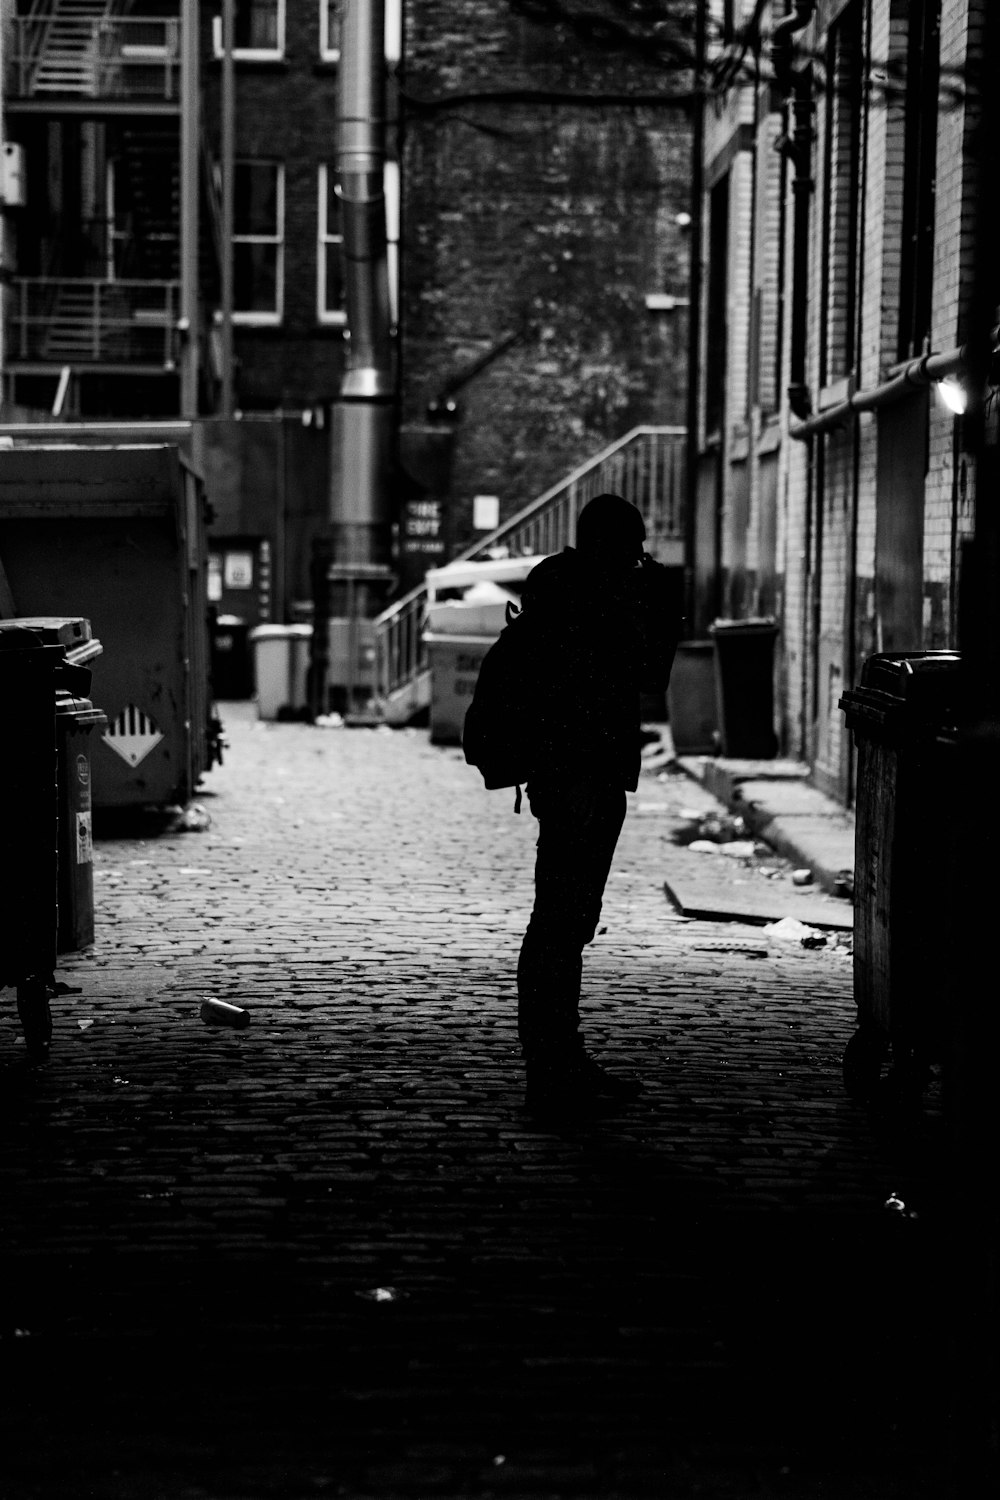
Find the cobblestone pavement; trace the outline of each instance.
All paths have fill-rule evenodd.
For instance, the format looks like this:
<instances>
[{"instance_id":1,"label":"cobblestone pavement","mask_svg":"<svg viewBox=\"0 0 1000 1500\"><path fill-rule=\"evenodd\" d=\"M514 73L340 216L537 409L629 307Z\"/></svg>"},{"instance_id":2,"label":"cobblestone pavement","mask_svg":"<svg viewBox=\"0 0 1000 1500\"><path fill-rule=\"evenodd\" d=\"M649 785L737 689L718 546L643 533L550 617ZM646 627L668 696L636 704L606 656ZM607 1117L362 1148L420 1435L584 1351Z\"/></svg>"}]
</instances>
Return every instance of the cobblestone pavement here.
<instances>
[{"instance_id":1,"label":"cobblestone pavement","mask_svg":"<svg viewBox=\"0 0 1000 1500\"><path fill-rule=\"evenodd\" d=\"M611 1120L543 1130L525 1114L514 1024L513 965L530 902L534 822L423 733L258 725L250 705L226 705L229 752L198 798L212 819L204 833L117 832L96 842L97 946L63 961L59 977L81 991L57 998L51 1061L28 1069L9 991L0 998L3 1105L3 1495L26 1497L515 1497L941 1497L946 1327L940 1240L940 1113L932 1093L919 1120L881 1124L843 1096L839 1057L852 1028L851 965L842 951L778 945L764 958L740 950L749 928L681 919L662 894L675 803L708 794L650 774L631 803L597 938L585 961L586 1035L597 1054L645 1078L643 1099ZM198 1012L207 995L245 1004L253 1020L242 1032L204 1026ZM917 1215L884 1208L894 1191Z\"/></svg>"}]
</instances>

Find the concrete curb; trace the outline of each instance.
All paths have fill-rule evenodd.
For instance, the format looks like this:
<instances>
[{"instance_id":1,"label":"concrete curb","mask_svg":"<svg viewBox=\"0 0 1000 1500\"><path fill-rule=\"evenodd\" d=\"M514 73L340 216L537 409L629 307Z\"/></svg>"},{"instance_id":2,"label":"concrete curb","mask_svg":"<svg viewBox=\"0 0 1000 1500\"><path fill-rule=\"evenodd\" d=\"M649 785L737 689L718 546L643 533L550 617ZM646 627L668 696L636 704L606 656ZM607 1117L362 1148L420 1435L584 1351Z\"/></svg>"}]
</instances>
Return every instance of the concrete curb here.
<instances>
[{"instance_id":1,"label":"concrete curb","mask_svg":"<svg viewBox=\"0 0 1000 1500\"><path fill-rule=\"evenodd\" d=\"M799 867L811 870L815 884L831 895L848 898L852 895L855 857L855 822L853 814L810 784L808 767L798 762L729 760L715 757L679 757L678 765L731 811L743 817L752 833Z\"/></svg>"}]
</instances>

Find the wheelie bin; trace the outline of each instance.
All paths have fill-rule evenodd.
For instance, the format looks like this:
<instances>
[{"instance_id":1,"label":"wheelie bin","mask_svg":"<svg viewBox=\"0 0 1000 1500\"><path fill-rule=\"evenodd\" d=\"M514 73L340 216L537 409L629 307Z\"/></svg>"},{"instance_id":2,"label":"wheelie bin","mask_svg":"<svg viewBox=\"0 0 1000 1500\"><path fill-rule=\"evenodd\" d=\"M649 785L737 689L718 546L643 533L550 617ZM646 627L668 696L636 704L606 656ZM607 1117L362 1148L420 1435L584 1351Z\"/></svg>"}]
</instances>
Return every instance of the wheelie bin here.
<instances>
[{"instance_id":1,"label":"wheelie bin","mask_svg":"<svg viewBox=\"0 0 1000 1500\"><path fill-rule=\"evenodd\" d=\"M66 664L63 645L43 643L35 633L5 621L8 627L0 630L0 699L4 707L4 723L0 733L0 777L7 804L0 826L0 987L14 988L28 1054L35 1060L46 1055L51 1037L50 990L54 982L57 945L57 791L55 721L55 685Z\"/></svg>"},{"instance_id":2,"label":"wheelie bin","mask_svg":"<svg viewBox=\"0 0 1000 1500\"><path fill-rule=\"evenodd\" d=\"M93 844L92 839L92 737L95 731L107 727L107 716L88 699L60 689L55 700L57 754L58 814L58 914L57 947L59 952L77 951L94 942Z\"/></svg>"},{"instance_id":3,"label":"wheelie bin","mask_svg":"<svg viewBox=\"0 0 1000 1500\"><path fill-rule=\"evenodd\" d=\"M932 1064L944 1060L948 1043L944 998L949 991L947 934L953 929L951 907L957 883L951 829L954 814L944 790L950 785L958 730L960 657L953 651L876 654L865 661L858 686L839 699L857 748L856 837L854 905L854 992L858 1025L843 1054L843 1080L848 1096L869 1103L881 1095L901 1101L918 1099L929 1081Z\"/></svg>"},{"instance_id":4,"label":"wheelie bin","mask_svg":"<svg viewBox=\"0 0 1000 1500\"><path fill-rule=\"evenodd\" d=\"M714 644L714 658L718 731L722 755L733 758L770 759L777 754L778 743L774 728L774 648L778 633L777 621L770 617L747 619L716 619L708 629Z\"/></svg>"}]
</instances>

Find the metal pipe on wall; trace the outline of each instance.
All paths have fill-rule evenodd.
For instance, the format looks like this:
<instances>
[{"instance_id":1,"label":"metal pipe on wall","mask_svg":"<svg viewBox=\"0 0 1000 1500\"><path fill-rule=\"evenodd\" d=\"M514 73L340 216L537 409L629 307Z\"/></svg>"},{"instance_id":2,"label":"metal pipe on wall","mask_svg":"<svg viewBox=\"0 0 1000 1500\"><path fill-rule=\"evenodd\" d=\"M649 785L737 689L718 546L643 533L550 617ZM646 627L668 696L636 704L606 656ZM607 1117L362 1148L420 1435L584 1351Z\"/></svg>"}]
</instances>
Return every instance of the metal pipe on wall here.
<instances>
[{"instance_id":1,"label":"metal pipe on wall","mask_svg":"<svg viewBox=\"0 0 1000 1500\"><path fill-rule=\"evenodd\" d=\"M235 402L233 359L233 317L234 297L233 264L235 145L234 19L235 0L222 0L221 138L220 142L222 247L221 284L221 375L220 414L225 418L233 417Z\"/></svg>"},{"instance_id":2,"label":"metal pipe on wall","mask_svg":"<svg viewBox=\"0 0 1000 1500\"><path fill-rule=\"evenodd\" d=\"M345 0L342 24L337 133L337 194L341 205L345 266L345 301L348 340L339 400L333 413L330 512L335 565L341 568L387 567L389 556L391 514L388 479L394 416L395 385L392 350L384 170L386 155L385 0Z\"/></svg>"},{"instance_id":3,"label":"metal pipe on wall","mask_svg":"<svg viewBox=\"0 0 1000 1500\"><path fill-rule=\"evenodd\" d=\"M200 333L198 244L199 238L200 91L199 60L199 0L182 0L181 24L180 117L180 314L178 328L180 347L180 414L185 418L197 417L199 408Z\"/></svg>"}]
</instances>

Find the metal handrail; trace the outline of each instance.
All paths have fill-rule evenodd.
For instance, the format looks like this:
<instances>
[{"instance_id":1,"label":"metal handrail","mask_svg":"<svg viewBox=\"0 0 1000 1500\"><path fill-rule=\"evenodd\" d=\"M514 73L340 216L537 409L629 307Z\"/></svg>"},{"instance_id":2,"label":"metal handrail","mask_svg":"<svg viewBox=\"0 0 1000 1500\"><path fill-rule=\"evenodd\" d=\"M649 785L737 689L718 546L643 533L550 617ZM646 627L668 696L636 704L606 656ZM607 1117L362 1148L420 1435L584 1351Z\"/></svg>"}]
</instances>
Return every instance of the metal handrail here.
<instances>
[{"instance_id":1,"label":"metal handrail","mask_svg":"<svg viewBox=\"0 0 1000 1500\"><path fill-rule=\"evenodd\" d=\"M491 532L457 554L454 561L476 560L498 555L500 547L513 556L545 555L573 542L577 514L592 497L610 488L636 503L645 519L651 550L656 551L658 542L683 538L685 427L639 426L578 467ZM421 583L392 604L375 619L375 696L384 709L393 694L408 687L428 666L422 626L427 587Z\"/></svg>"},{"instance_id":2,"label":"metal handrail","mask_svg":"<svg viewBox=\"0 0 1000 1500\"><path fill-rule=\"evenodd\" d=\"M177 102L180 59L180 20L175 17L123 17L107 13L91 19L89 44L84 55L92 68L85 86L67 91L100 98L161 98L167 102ZM13 97L30 98L35 96L38 73L48 53L53 30L61 18L57 9L11 18L13 78Z\"/></svg>"},{"instance_id":3,"label":"metal handrail","mask_svg":"<svg viewBox=\"0 0 1000 1500\"><path fill-rule=\"evenodd\" d=\"M11 279L16 299L12 345L19 359L66 364L64 351L48 352L45 344L55 336L78 337L79 345L73 352L73 362L158 363L170 369L176 358L179 281L23 277ZM74 296L79 300L73 310L60 309L60 298ZM139 356L148 348L155 351L152 359Z\"/></svg>"}]
</instances>

